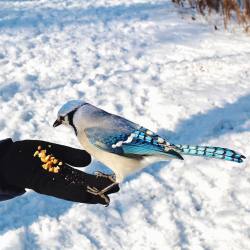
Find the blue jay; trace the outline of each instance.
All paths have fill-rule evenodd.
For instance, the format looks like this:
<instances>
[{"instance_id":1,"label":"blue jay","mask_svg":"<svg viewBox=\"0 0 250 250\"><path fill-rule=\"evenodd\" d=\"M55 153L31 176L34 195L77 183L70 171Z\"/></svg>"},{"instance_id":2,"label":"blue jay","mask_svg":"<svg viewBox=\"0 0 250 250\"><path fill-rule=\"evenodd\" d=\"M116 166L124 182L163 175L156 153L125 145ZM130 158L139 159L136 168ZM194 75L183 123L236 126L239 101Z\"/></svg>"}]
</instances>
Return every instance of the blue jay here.
<instances>
[{"instance_id":1,"label":"blue jay","mask_svg":"<svg viewBox=\"0 0 250 250\"><path fill-rule=\"evenodd\" d=\"M175 144L171 143L150 130L143 127L124 118L107 112L88 103L78 100L72 100L63 105L59 110L57 119L53 126L55 127L61 124L72 127L79 141L86 151L115 172L115 177L106 175L100 172L97 173L97 176L105 176L113 180L114 183L102 190L98 190L88 186L88 191L93 194L102 195L113 186L121 182L127 176L136 171L141 169L154 162L175 159L183 160L182 155L189 155L207 157L221 159L241 163L246 157L236 152L226 148L206 146L195 146Z\"/></svg>"}]
</instances>

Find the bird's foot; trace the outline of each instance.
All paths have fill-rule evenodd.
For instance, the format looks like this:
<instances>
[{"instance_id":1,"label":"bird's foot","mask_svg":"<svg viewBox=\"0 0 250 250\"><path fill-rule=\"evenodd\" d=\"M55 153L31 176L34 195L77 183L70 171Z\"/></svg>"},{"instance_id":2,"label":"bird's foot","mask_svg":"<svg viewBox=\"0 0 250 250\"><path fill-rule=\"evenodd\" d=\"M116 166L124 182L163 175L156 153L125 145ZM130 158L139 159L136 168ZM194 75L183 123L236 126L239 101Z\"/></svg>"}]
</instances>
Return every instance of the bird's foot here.
<instances>
[{"instance_id":1,"label":"bird's foot","mask_svg":"<svg viewBox=\"0 0 250 250\"><path fill-rule=\"evenodd\" d=\"M93 187L87 186L87 192L88 192L94 195L99 196L106 202L106 206L105 204L106 207L109 206L110 200L104 193L102 189L100 192L97 188Z\"/></svg>"},{"instance_id":2,"label":"bird's foot","mask_svg":"<svg viewBox=\"0 0 250 250\"><path fill-rule=\"evenodd\" d=\"M111 175L105 174L99 171L97 171L96 170L95 175L97 178L100 177L106 178L113 182L114 184L116 181L115 175Z\"/></svg>"}]
</instances>

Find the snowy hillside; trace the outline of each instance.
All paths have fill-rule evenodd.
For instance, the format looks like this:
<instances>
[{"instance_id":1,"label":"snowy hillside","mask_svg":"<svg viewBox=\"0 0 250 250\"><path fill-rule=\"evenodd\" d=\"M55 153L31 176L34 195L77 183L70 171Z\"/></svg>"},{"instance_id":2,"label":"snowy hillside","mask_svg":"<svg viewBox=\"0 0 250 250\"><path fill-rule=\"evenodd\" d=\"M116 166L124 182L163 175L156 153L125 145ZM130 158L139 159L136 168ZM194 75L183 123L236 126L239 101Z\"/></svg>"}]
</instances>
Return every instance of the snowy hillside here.
<instances>
[{"instance_id":1,"label":"snowy hillside","mask_svg":"<svg viewBox=\"0 0 250 250\"><path fill-rule=\"evenodd\" d=\"M123 116L153 130L177 143L204 144L228 147L245 154L247 158L243 164L185 156L185 160L156 164L129 178L121 186L121 191L111 196L111 205L107 208L97 204L93 206L73 203L37 194L31 191L21 197L0 204L0 250L8 250L99 249L152 249L177 250L181 249L204 250L240 250L250 249L250 170L249 166L250 144L250 37L243 33L223 31L222 26L216 32L211 22L198 17L193 21L190 13L181 11L168 0L0 0L0 139L12 136L15 140L31 138L42 139L73 146L80 147L72 132L65 128L54 129L52 125L60 105L70 99L88 99L91 103L109 111ZM95 161L87 168L90 172L102 166Z\"/></svg>"}]
</instances>

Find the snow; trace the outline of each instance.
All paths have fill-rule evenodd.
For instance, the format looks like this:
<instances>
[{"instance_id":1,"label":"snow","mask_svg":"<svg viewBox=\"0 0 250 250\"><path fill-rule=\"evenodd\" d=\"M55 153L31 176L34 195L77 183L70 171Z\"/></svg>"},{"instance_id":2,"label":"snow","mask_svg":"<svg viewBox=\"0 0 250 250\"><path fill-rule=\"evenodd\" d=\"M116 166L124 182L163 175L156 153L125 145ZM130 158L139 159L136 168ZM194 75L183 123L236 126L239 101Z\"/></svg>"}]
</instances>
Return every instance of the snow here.
<instances>
[{"instance_id":1,"label":"snow","mask_svg":"<svg viewBox=\"0 0 250 250\"><path fill-rule=\"evenodd\" d=\"M71 99L82 99L109 111L123 116L166 137L172 142L221 146L231 148L246 155L246 161L242 164L186 156L184 161L174 161L156 164L128 178L122 183L120 192L111 196L111 206L78 204L40 195L30 191L21 197L0 203L0 235L1 249L160 249L190 249L194 250L223 249L250 249L250 174L248 157L250 150L250 49L249 36L238 29L224 31L222 24L216 32L213 27L213 19L208 20L197 15L193 21L191 10L181 11L168 0L84 0L37 0L6 0L0 2L0 138L12 137L16 140L35 138L80 147L73 133L65 128L54 129L52 125L62 104ZM95 161L86 169L90 172L102 166Z\"/></svg>"}]
</instances>

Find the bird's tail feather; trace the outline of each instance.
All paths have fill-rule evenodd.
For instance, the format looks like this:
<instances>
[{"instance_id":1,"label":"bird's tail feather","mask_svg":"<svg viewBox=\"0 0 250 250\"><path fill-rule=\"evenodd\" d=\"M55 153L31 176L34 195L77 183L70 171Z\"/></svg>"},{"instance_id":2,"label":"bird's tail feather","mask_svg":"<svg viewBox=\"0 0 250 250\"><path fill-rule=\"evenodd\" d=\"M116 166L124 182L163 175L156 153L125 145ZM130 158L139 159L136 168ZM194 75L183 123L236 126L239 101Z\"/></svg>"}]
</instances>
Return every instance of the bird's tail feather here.
<instances>
[{"instance_id":1,"label":"bird's tail feather","mask_svg":"<svg viewBox=\"0 0 250 250\"><path fill-rule=\"evenodd\" d=\"M174 146L178 148L176 149L181 153L185 155L189 155L207 157L212 158L223 159L229 161L231 161L241 163L246 157L230 149L218 147L206 146L199 146L183 145L177 144Z\"/></svg>"}]
</instances>

